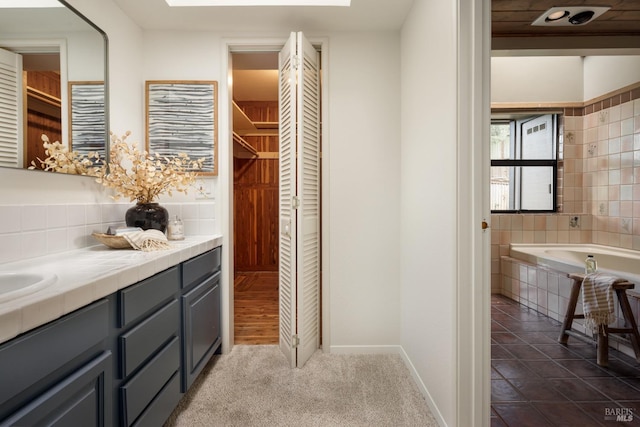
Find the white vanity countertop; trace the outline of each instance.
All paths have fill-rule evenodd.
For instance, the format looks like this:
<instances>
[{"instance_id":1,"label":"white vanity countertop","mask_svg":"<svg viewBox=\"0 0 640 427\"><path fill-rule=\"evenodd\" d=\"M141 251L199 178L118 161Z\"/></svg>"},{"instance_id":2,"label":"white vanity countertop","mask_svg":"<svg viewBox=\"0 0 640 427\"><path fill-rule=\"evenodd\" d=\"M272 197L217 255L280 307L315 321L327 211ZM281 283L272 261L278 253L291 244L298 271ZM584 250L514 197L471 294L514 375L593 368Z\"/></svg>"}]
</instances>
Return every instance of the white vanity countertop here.
<instances>
[{"instance_id":1,"label":"white vanity countertop","mask_svg":"<svg viewBox=\"0 0 640 427\"><path fill-rule=\"evenodd\" d=\"M222 235L188 236L183 241L170 241L171 249L159 251L145 252L129 249L111 249L102 245L12 263L0 264L0 272L36 273L46 275L55 274L57 278L56 282L46 288L6 301L0 302L0 344L22 333L49 322L99 299L221 245Z\"/></svg>"}]
</instances>

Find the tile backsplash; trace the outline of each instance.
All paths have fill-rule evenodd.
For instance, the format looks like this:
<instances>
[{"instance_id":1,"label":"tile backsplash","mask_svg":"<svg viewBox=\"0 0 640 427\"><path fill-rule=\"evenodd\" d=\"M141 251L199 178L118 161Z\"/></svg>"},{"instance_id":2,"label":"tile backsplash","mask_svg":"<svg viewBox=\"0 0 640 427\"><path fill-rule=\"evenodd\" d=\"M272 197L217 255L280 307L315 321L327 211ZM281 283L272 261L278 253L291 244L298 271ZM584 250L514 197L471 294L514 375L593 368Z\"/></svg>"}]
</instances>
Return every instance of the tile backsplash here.
<instances>
[{"instance_id":1,"label":"tile backsplash","mask_svg":"<svg viewBox=\"0 0 640 427\"><path fill-rule=\"evenodd\" d=\"M587 103L581 108L565 108L562 129L562 163L559 169L559 182L562 187L559 192L560 213L552 214L492 214L491 257L492 292L500 292L501 270L500 256L508 255L510 243L593 243L636 250L640 250L640 83Z\"/></svg>"},{"instance_id":2,"label":"tile backsplash","mask_svg":"<svg viewBox=\"0 0 640 427\"><path fill-rule=\"evenodd\" d=\"M99 244L91 235L92 232L105 232L109 226L123 226L125 213L132 203L106 203L96 204L0 205L0 264L82 248ZM178 203L161 203L169 212L170 219L177 215L184 221L185 235L199 235L214 234L218 232L215 215L215 201L208 202Z\"/></svg>"}]
</instances>

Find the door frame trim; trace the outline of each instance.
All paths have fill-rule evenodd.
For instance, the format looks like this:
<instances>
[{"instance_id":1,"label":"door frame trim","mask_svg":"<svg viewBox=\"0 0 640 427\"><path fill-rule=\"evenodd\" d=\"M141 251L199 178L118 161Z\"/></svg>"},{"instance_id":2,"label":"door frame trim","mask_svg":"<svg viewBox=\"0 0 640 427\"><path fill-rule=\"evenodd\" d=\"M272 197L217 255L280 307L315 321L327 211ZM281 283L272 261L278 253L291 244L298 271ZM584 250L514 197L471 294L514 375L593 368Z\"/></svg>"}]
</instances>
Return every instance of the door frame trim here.
<instances>
[{"instance_id":1,"label":"door frame trim","mask_svg":"<svg viewBox=\"0 0 640 427\"><path fill-rule=\"evenodd\" d=\"M482 221L490 222L489 199L489 136L490 114L490 35L491 19L489 2L475 2L471 0L458 0L457 26L457 87L458 95L457 130L458 161L457 228L456 326L456 369L455 424L473 427L488 426L490 421L490 229L482 229Z\"/></svg>"}]
</instances>

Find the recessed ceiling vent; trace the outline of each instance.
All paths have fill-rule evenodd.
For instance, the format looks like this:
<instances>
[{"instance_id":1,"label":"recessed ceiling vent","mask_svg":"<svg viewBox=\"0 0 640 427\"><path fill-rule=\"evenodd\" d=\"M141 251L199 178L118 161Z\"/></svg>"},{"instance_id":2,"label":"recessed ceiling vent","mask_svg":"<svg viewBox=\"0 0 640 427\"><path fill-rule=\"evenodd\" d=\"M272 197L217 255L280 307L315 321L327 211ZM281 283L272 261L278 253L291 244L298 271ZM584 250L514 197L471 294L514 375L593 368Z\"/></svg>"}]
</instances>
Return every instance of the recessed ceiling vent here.
<instances>
[{"instance_id":1,"label":"recessed ceiling vent","mask_svg":"<svg viewBox=\"0 0 640 427\"><path fill-rule=\"evenodd\" d=\"M609 7L584 6L570 7L553 7L545 12L532 23L532 25L539 26L564 26L585 25L598 17L611 8Z\"/></svg>"}]
</instances>

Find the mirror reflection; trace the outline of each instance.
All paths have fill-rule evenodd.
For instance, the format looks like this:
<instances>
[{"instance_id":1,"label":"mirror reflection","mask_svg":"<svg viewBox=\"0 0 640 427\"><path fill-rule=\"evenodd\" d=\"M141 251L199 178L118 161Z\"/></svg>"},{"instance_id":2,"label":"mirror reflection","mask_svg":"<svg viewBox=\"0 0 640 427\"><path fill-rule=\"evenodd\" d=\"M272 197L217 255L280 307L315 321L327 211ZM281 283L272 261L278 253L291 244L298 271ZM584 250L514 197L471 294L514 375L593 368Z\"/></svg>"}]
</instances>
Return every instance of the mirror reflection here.
<instances>
[{"instance_id":1,"label":"mirror reflection","mask_svg":"<svg viewBox=\"0 0 640 427\"><path fill-rule=\"evenodd\" d=\"M18 7L6 7L0 2L0 167L9 167L83 174L88 169L69 167L70 164L94 164L97 156L104 162L108 146L106 68L107 39L105 33L64 2L51 1L51 7L29 7L27 1L21 0Z\"/></svg>"}]
</instances>

